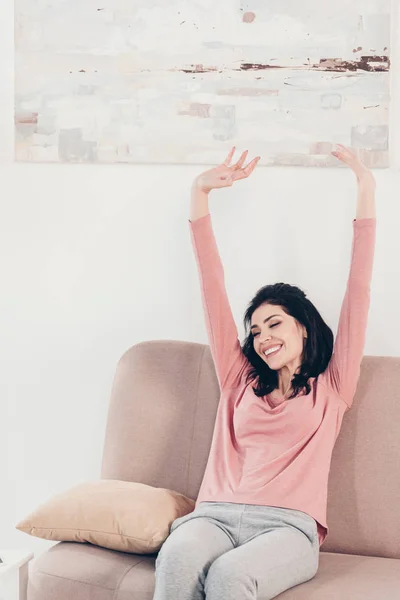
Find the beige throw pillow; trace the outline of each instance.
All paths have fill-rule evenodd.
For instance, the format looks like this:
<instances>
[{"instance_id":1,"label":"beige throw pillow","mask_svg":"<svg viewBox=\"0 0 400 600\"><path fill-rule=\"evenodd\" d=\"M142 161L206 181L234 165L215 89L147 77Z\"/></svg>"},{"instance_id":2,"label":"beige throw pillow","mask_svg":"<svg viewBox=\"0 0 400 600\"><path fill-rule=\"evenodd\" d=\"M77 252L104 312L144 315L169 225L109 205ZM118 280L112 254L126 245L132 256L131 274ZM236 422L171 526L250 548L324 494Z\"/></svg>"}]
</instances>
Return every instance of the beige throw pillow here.
<instances>
[{"instance_id":1,"label":"beige throw pillow","mask_svg":"<svg viewBox=\"0 0 400 600\"><path fill-rule=\"evenodd\" d=\"M65 492L58 495L39 507L25 519L15 526L20 530L36 537L59 541L89 542L96 545L119 551L144 554L156 552L168 536L171 524L175 519L194 511L195 503L192 499L171 490L153 487L144 484L113 480L101 480L80 484Z\"/></svg>"}]
</instances>

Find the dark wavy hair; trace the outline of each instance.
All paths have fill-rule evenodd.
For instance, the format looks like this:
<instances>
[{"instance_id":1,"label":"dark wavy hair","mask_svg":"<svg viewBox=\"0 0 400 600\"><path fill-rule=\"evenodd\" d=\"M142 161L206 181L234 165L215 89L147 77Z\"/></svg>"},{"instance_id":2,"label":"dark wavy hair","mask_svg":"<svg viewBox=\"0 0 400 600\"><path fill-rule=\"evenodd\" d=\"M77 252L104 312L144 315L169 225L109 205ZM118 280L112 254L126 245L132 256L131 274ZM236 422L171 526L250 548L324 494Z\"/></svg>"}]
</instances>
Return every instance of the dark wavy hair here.
<instances>
[{"instance_id":1,"label":"dark wavy hair","mask_svg":"<svg viewBox=\"0 0 400 600\"><path fill-rule=\"evenodd\" d=\"M278 372L271 369L255 351L253 343L253 335L250 330L251 320L254 311L260 306L266 303L279 306L306 328L307 337L304 341L304 347L300 372L294 375L291 382L293 390L290 398L294 397L304 389L308 395L312 389L308 381L310 377L316 377L325 371L332 356L334 339L332 331L322 318L319 312L301 289L295 286L283 283L276 283L271 285L267 285L258 290L256 294L250 302L244 316L244 322L246 337L242 345L242 350L251 365L247 378L247 382L256 380L256 384L253 389L257 397L261 397L270 393L278 387Z\"/></svg>"}]
</instances>

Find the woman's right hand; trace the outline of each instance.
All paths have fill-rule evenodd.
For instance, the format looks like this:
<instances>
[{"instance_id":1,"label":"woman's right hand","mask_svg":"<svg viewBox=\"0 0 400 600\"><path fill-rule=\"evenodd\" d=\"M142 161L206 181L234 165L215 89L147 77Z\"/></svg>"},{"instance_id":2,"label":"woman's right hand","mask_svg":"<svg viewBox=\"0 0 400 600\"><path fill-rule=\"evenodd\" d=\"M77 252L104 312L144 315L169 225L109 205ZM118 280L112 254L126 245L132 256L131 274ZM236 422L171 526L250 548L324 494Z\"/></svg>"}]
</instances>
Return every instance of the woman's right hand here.
<instances>
[{"instance_id":1,"label":"woman's right hand","mask_svg":"<svg viewBox=\"0 0 400 600\"><path fill-rule=\"evenodd\" d=\"M237 148L233 147L224 162L218 166L202 173L195 178L193 185L194 189L207 194L213 189L233 186L234 182L248 177L254 170L261 157L256 157L243 168L248 152L246 149L242 154L236 164L230 165L232 159L236 149Z\"/></svg>"}]
</instances>

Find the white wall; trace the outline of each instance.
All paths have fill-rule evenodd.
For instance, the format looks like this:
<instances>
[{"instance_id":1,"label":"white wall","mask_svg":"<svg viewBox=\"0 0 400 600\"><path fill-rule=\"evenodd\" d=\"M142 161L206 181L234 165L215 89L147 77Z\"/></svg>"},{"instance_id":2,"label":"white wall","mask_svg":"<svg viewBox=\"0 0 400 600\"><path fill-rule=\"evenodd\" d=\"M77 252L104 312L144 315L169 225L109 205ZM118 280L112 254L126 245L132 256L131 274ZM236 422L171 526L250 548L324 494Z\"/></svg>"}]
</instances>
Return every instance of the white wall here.
<instances>
[{"instance_id":1,"label":"white wall","mask_svg":"<svg viewBox=\"0 0 400 600\"><path fill-rule=\"evenodd\" d=\"M142 340L170 338L206 342L198 282L190 242L187 220L190 184L199 167L60 165L13 164L13 11L12 0L3 0L0 9L0 255L1 267L0 328L1 469L0 476L0 547L22 547L40 551L50 544L14 530L14 524L40 502L82 480L98 477L110 388L117 360L128 347ZM242 335L241 320L246 304L259 286L279 280L301 285L335 331L348 271L356 188L351 171L284 168L259 168L250 179L213 195L211 207L216 235L225 267L229 296ZM366 354L400 355L400 278L399 273L400 171L376 171L379 224ZM399 104L398 81L394 81L393 106Z\"/></svg>"}]
</instances>

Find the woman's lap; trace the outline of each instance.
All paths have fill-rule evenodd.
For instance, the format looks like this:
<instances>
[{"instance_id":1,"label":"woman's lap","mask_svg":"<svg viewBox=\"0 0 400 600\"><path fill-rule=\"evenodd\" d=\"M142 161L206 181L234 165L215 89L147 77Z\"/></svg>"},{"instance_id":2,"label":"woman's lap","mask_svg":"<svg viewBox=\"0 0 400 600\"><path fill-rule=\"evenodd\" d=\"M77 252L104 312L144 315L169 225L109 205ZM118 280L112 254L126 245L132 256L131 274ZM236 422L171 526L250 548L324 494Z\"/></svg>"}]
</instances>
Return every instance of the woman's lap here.
<instances>
[{"instance_id":1,"label":"woman's lap","mask_svg":"<svg viewBox=\"0 0 400 600\"><path fill-rule=\"evenodd\" d=\"M171 532L160 552L161 558L157 560L157 569L164 558L164 571L169 571L169 584L165 578L164 585L176 587L173 593L180 593L181 598L203 598L205 592L207 599L214 600L221 598L259 598L263 600L273 598L283 591L310 579L317 573L319 558L319 545L317 531L314 527L312 518L302 513L271 507L253 507L249 505L231 505L220 503L205 503L192 513L173 522ZM172 593L168 595L159 594L159 598L173 597ZM171 569L180 577L174 579ZM185 594L185 580L189 586Z\"/></svg>"}]
</instances>

